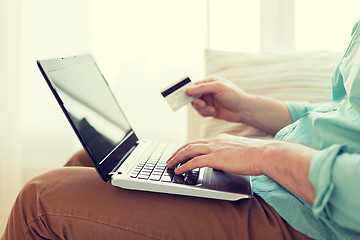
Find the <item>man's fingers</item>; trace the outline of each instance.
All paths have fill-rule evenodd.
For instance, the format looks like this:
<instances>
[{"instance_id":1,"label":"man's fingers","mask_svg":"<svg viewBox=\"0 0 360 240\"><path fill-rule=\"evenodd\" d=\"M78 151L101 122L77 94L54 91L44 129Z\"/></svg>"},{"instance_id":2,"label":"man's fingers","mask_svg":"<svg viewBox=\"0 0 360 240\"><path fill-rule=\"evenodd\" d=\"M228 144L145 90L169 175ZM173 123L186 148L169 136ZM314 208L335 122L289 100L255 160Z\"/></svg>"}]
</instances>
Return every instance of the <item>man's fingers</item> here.
<instances>
[{"instance_id":1,"label":"man's fingers","mask_svg":"<svg viewBox=\"0 0 360 240\"><path fill-rule=\"evenodd\" d=\"M208 164L210 156L208 155L203 155L192 158L190 161L189 161L183 164L174 171L176 175L177 174L182 174L186 172L190 171L194 169L208 166Z\"/></svg>"},{"instance_id":2,"label":"man's fingers","mask_svg":"<svg viewBox=\"0 0 360 240\"><path fill-rule=\"evenodd\" d=\"M198 139L199 140L194 140L178 148L167 161L168 162L175 157L175 155L179 154L177 153L179 152L183 149L187 147L188 145L193 144L197 144L204 143L208 142L206 140Z\"/></svg>"},{"instance_id":3,"label":"man's fingers","mask_svg":"<svg viewBox=\"0 0 360 240\"><path fill-rule=\"evenodd\" d=\"M199 156L209 154L211 151L209 147L202 143L195 143L197 144L192 143L194 144L189 144L182 147L169 159L167 163L167 167L171 169L176 167L179 163L184 163L193 158Z\"/></svg>"},{"instance_id":4,"label":"man's fingers","mask_svg":"<svg viewBox=\"0 0 360 240\"><path fill-rule=\"evenodd\" d=\"M193 106L195 110L197 110L199 114L205 117L214 116L216 116L216 109L212 106L206 105L206 104L203 100L199 99L197 99L192 102L192 106Z\"/></svg>"},{"instance_id":5,"label":"man's fingers","mask_svg":"<svg viewBox=\"0 0 360 240\"><path fill-rule=\"evenodd\" d=\"M207 104L206 103L203 99L196 99L192 101L192 104L194 108L199 109L206 107Z\"/></svg>"},{"instance_id":6,"label":"man's fingers","mask_svg":"<svg viewBox=\"0 0 360 240\"><path fill-rule=\"evenodd\" d=\"M213 82L217 81L217 79L215 78L209 77L211 78L206 78L195 82L195 85L200 85L198 84Z\"/></svg>"},{"instance_id":7,"label":"man's fingers","mask_svg":"<svg viewBox=\"0 0 360 240\"><path fill-rule=\"evenodd\" d=\"M186 91L189 95L196 96L207 94L213 94L219 91L219 83L216 81L213 81L209 82L205 82L201 84L196 84L195 86L187 88Z\"/></svg>"}]
</instances>

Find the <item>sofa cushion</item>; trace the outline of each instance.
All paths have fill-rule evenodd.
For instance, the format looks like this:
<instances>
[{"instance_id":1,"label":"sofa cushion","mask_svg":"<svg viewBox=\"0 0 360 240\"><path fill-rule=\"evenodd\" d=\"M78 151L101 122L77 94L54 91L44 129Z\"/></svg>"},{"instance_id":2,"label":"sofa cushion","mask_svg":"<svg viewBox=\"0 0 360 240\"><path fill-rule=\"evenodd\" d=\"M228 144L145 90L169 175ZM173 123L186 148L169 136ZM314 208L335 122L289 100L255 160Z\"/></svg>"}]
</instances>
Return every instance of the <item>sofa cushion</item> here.
<instances>
[{"instance_id":1,"label":"sofa cushion","mask_svg":"<svg viewBox=\"0 0 360 240\"><path fill-rule=\"evenodd\" d=\"M326 101L331 99L331 75L341 57L340 53L324 51L311 52L279 53L248 53L207 50L205 55L206 57L206 75L222 77L231 81L239 87L250 93L264 95L282 100ZM265 133L243 124L231 123L209 117L200 119L200 127L199 138L207 138L215 136L221 133L227 133L235 135L250 137L268 137Z\"/></svg>"}]
</instances>

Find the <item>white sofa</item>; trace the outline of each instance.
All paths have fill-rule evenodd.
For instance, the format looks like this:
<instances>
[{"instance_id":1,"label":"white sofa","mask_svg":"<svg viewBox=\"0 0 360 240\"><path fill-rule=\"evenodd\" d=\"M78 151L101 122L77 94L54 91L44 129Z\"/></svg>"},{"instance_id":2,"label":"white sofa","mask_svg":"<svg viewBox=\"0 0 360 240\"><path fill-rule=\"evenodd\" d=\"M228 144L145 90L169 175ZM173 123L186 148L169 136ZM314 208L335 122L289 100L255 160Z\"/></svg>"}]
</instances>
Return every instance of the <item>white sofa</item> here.
<instances>
[{"instance_id":1,"label":"white sofa","mask_svg":"<svg viewBox=\"0 0 360 240\"><path fill-rule=\"evenodd\" d=\"M206 76L218 76L231 80L234 84L251 93L264 95L276 98L281 100L312 101L325 101L331 99L331 75L337 64L341 58L341 54L336 52L321 51L313 52L277 53L247 53L206 50L205 54L206 68ZM258 130L242 124L230 123L212 118L204 118L198 115L190 106L188 110L188 139L209 138L222 133L251 137L268 137Z\"/></svg>"}]
</instances>

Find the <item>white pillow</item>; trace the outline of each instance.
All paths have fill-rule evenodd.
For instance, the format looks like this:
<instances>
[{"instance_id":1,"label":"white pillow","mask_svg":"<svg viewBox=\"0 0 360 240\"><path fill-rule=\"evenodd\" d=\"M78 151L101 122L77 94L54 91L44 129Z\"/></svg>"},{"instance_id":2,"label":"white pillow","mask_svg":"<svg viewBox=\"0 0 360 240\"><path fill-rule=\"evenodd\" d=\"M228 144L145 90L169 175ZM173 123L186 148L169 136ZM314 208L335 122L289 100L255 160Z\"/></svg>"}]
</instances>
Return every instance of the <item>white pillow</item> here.
<instances>
[{"instance_id":1,"label":"white pillow","mask_svg":"<svg viewBox=\"0 0 360 240\"><path fill-rule=\"evenodd\" d=\"M341 58L341 54L337 53L324 51L312 52L302 52L282 54L274 53L247 53L206 50L206 75L223 77L231 81L236 85L250 93L264 95L282 100L326 101L331 99L331 75L337 64ZM231 123L211 118L202 118L200 121L200 129L199 138L207 138L215 136L221 133L226 133L249 137L266 137L266 134L243 124Z\"/></svg>"}]
</instances>

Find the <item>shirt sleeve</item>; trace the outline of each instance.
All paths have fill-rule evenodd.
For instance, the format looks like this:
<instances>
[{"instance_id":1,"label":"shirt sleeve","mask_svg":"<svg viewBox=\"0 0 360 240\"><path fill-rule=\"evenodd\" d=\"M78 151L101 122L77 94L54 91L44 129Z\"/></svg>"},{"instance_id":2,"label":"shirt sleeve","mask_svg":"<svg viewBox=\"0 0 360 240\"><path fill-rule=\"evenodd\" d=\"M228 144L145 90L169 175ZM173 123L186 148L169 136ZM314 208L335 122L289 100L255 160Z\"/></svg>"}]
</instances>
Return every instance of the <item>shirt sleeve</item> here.
<instances>
[{"instance_id":1,"label":"shirt sleeve","mask_svg":"<svg viewBox=\"0 0 360 240\"><path fill-rule=\"evenodd\" d=\"M309 177L316 191L317 196L312 208L314 215L319 218L325 218L335 222L342 227L359 232L360 220L360 206L359 202L360 196L360 154L354 154L346 153L343 146L338 145L334 145L316 153L312 160L310 168Z\"/></svg>"},{"instance_id":2,"label":"shirt sleeve","mask_svg":"<svg viewBox=\"0 0 360 240\"><path fill-rule=\"evenodd\" d=\"M292 101L285 101L286 104L290 113L293 122L294 122L301 118L304 114L312 110L321 104L323 103L308 102L306 101L296 101L298 102Z\"/></svg>"}]
</instances>

